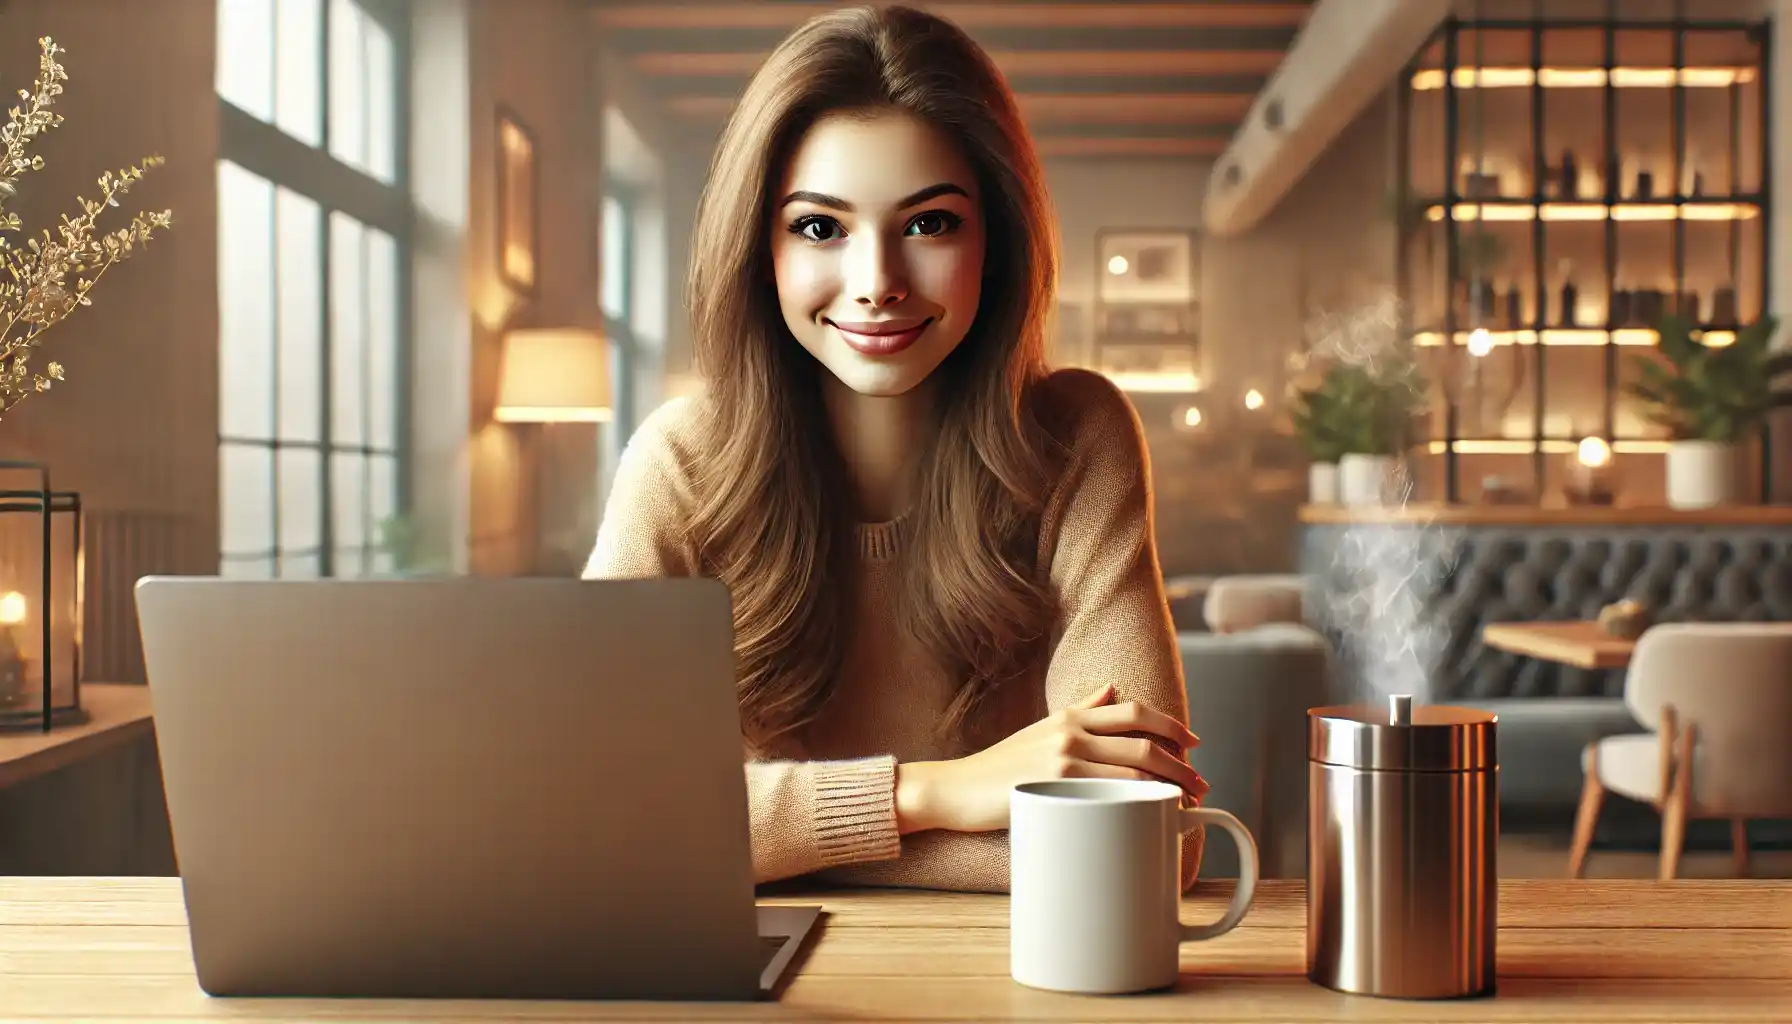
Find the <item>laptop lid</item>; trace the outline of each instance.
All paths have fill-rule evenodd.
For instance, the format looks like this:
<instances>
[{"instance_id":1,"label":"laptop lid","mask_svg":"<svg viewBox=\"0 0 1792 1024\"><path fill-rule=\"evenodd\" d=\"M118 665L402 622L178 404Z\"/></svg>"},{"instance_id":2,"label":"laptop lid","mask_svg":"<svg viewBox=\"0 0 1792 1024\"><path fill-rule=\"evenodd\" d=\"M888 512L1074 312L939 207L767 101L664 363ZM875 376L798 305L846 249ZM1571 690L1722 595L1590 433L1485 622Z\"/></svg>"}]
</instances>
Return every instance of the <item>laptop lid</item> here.
<instances>
[{"instance_id":1,"label":"laptop lid","mask_svg":"<svg viewBox=\"0 0 1792 1024\"><path fill-rule=\"evenodd\" d=\"M200 985L211 994L401 997L756 999L764 960L757 934L728 592L717 580L486 579L261 581L148 576L135 589L167 800Z\"/></svg>"}]
</instances>

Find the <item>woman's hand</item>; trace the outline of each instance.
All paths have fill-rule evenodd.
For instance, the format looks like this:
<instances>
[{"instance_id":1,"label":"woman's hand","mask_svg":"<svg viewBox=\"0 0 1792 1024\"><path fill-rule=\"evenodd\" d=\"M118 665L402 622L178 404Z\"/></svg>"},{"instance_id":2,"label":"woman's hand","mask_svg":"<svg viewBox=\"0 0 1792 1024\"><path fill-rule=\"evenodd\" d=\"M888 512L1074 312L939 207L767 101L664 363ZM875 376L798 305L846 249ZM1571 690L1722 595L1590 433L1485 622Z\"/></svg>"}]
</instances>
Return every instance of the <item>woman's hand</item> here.
<instances>
[{"instance_id":1,"label":"woman's hand","mask_svg":"<svg viewBox=\"0 0 1792 1024\"><path fill-rule=\"evenodd\" d=\"M1016 784L1067 778L1108 778L1164 781L1180 787L1198 801L1210 787L1181 757L1169 753L1158 740L1179 751L1197 746L1200 740L1175 718L1137 702L1113 703L1114 688L1105 685L1081 701L1020 730L983 751L956 760L906 763L898 766L896 805L899 828L904 833L934 828L970 832L1002 829L1008 826L1010 791Z\"/></svg>"}]
</instances>

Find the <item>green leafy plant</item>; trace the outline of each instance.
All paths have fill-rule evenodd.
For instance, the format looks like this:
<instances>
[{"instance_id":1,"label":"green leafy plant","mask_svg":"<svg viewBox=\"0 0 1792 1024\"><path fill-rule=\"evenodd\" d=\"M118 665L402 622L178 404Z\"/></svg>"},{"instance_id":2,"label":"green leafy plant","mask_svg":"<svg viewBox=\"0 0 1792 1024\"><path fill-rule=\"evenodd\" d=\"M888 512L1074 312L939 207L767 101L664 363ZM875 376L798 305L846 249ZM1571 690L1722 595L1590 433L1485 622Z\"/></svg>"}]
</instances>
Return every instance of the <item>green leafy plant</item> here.
<instances>
[{"instance_id":1,"label":"green leafy plant","mask_svg":"<svg viewBox=\"0 0 1792 1024\"><path fill-rule=\"evenodd\" d=\"M1314 394L1323 396L1300 404L1308 412L1296 414L1298 424L1302 415L1312 417L1316 428L1321 421L1326 445L1339 454L1397 455L1406 447L1414 419L1423 408L1426 384L1417 366L1406 358L1382 358L1372 361L1341 362L1330 368Z\"/></svg>"},{"instance_id":2,"label":"green leafy plant","mask_svg":"<svg viewBox=\"0 0 1792 1024\"><path fill-rule=\"evenodd\" d=\"M1736 443L1758 428L1773 408L1792 407L1792 390L1777 380L1792 371L1792 351L1774 352L1771 348L1778 321L1769 315L1739 330L1730 345L1706 345L1700 332L1686 319L1669 315L1658 328L1658 350L1667 362L1635 355L1629 358L1636 375L1623 390L1643 404L1645 419L1668 429L1673 439Z\"/></svg>"},{"instance_id":3,"label":"green leafy plant","mask_svg":"<svg viewBox=\"0 0 1792 1024\"><path fill-rule=\"evenodd\" d=\"M1336 374L1329 373L1314 388L1298 390L1289 411L1295 433L1309 460L1314 463L1335 463L1347 450L1348 441L1347 410L1341 402Z\"/></svg>"},{"instance_id":4,"label":"green leafy plant","mask_svg":"<svg viewBox=\"0 0 1792 1024\"><path fill-rule=\"evenodd\" d=\"M448 567L446 558L427 550L416 522L407 515L396 513L383 518L376 526L378 547L392 559L393 571L401 575L421 575L446 572Z\"/></svg>"}]
</instances>

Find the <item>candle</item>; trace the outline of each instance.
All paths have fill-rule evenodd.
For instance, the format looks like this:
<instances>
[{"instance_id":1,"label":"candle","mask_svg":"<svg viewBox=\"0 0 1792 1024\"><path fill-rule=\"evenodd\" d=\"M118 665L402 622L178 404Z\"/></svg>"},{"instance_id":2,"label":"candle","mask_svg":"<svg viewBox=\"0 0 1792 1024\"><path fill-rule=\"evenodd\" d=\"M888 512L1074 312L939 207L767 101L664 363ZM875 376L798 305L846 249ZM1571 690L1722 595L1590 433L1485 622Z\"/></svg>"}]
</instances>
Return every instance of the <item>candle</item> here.
<instances>
[{"instance_id":1,"label":"candle","mask_svg":"<svg viewBox=\"0 0 1792 1024\"><path fill-rule=\"evenodd\" d=\"M1590 436L1580 441L1568 466L1565 494L1571 504L1584 505L1608 505L1613 503L1615 485L1612 447L1602 437Z\"/></svg>"},{"instance_id":2,"label":"candle","mask_svg":"<svg viewBox=\"0 0 1792 1024\"><path fill-rule=\"evenodd\" d=\"M20 627L27 617L28 605L24 595L16 590L0 594L0 705L13 704L24 698L23 690L27 683Z\"/></svg>"}]
</instances>

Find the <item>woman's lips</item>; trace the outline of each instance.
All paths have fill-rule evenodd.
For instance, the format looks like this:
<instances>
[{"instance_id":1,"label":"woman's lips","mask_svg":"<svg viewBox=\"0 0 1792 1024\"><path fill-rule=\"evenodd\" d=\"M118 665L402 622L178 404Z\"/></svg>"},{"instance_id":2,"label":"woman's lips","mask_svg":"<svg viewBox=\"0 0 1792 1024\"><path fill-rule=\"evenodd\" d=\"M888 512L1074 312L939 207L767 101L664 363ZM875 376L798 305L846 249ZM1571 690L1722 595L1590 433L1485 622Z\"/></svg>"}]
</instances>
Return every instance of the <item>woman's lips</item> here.
<instances>
[{"instance_id":1,"label":"woman's lips","mask_svg":"<svg viewBox=\"0 0 1792 1024\"><path fill-rule=\"evenodd\" d=\"M863 322L826 321L835 329L846 344L861 354L876 356L893 355L911 346L924 332L931 323L931 318Z\"/></svg>"}]
</instances>

